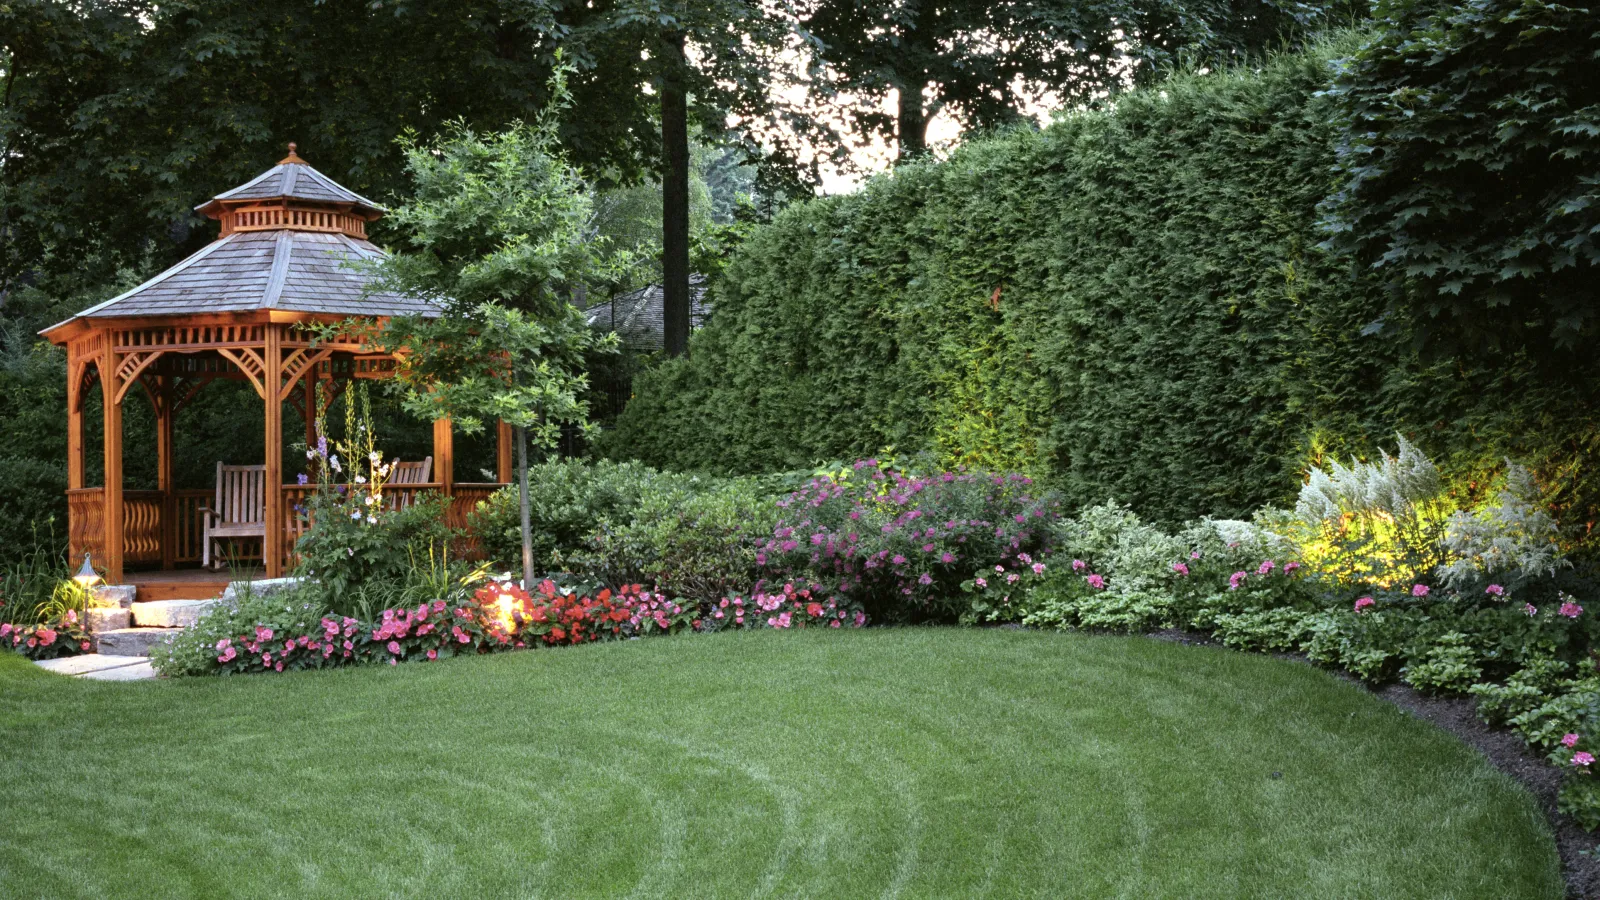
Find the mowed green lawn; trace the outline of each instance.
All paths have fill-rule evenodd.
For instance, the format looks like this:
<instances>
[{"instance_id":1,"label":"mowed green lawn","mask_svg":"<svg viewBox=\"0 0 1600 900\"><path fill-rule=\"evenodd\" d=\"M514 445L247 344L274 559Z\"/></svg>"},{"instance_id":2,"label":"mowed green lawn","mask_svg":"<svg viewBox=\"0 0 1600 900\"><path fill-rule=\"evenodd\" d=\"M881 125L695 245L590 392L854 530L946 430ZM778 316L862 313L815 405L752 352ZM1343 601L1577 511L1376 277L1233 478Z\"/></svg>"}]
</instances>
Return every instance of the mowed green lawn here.
<instances>
[{"instance_id":1,"label":"mowed green lawn","mask_svg":"<svg viewBox=\"0 0 1600 900\"><path fill-rule=\"evenodd\" d=\"M1560 898L1555 847L1531 798L1460 742L1319 671L1270 658L1145 640L973 629L871 629L859 632L751 633L649 640L361 670L120 684L67 680L0 653L0 895L11 897L1106 897Z\"/></svg>"}]
</instances>

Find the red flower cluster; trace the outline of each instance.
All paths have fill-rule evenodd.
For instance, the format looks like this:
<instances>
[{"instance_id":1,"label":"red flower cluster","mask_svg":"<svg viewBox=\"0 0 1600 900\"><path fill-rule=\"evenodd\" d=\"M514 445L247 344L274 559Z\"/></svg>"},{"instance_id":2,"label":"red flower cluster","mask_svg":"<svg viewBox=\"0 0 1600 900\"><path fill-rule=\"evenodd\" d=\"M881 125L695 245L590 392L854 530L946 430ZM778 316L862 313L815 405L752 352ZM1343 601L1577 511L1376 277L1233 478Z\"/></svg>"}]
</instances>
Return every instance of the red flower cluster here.
<instances>
[{"instance_id":1,"label":"red flower cluster","mask_svg":"<svg viewBox=\"0 0 1600 900\"><path fill-rule=\"evenodd\" d=\"M584 643L610 637L627 637L655 628L670 631L675 623L664 611L669 607L681 616L682 609L659 595L644 591L641 585L625 585L614 592L606 588L593 596L560 590L549 580L539 583L532 593L511 582L492 582L480 588L474 597L487 640L496 644L522 646L536 641L551 645Z\"/></svg>"}]
</instances>

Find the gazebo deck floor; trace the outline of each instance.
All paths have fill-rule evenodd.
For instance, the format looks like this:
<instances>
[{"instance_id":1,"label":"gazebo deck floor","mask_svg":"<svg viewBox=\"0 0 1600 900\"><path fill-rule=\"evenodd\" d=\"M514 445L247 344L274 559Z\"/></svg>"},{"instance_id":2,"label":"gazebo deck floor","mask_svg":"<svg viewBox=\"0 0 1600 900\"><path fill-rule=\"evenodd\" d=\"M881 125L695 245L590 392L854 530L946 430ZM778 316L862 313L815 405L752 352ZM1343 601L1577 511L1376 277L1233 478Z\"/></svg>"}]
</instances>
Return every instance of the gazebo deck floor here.
<instances>
[{"instance_id":1,"label":"gazebo deck floor","mask_svg":"<svg viewBox=\"0 0 1600 900\"><path fill-rule=\"evenodd\" d=\"M265 570L259 567L232 570L226 569L218 571L199 568L164 570L131 571L124 574L123 582L137 586L137 602L184 599L210 599L219 596L231 581L247 579L254 581L265 577Z\"/></svg>"}]
</instances>

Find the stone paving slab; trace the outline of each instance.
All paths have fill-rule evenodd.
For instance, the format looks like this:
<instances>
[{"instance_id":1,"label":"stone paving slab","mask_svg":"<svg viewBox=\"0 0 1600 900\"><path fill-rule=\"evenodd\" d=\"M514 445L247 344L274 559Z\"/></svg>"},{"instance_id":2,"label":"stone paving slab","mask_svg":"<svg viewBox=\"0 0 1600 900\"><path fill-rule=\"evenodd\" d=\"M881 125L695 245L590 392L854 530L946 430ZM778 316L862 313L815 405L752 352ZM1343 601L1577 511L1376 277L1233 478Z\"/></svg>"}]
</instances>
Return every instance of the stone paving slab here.
<instances>
[{"instance_id":1,"label":"stone paving slab","mask_svg":"<svg viewBox=\"0 0 1600 900\"><path fill-rule=\"evenodd\" d=\"M36 665L46 670L70 676L134 666L148 661L139 657L117 656L103 656L96 653L83 655L36 661Z\"/></svg>"},{"instance_id":2,"label":"stone paving slab","mask_svg":"<svg viewBox=\"0 0 1600 900\"><path fill-rule=\"evenodd\" d=\"M85 673L80 677L91 680L112 681L125 681L148 680L158 678L157 674L147 659L141 659L134 665L98 670Z\"/></svg>"}]
</instances>

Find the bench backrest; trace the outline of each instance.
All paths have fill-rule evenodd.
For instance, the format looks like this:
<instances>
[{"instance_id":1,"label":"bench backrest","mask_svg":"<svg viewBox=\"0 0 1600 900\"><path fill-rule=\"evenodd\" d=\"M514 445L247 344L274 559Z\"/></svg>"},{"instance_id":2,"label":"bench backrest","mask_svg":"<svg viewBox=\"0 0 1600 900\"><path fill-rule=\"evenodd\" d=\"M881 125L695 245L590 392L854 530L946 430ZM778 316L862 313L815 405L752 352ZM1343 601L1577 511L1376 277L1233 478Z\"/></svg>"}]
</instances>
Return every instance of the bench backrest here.
<instances>
[{"instance_id":1,"label":"bench backrest","mask_svg":"<svg viewBox=\"0 0 1600 900\"><path fill-rule=\"evenodd\" d=\"M432 457L428 456L419 462L411 462L397 461L393 463L388 482L396 484L422 484L429 483L432 466Z\"/></svg>"},{"instance_id":2,"label":"bench backrest","mask_svg":"<svg viewBox=\"0 0 1600 900\"><path fill-rule=\"evenodd\" d=\"M214 511L221 525L264 523L265 501L264 497L265 465L243 466L226 465L218 461L216 472L216 490Z\"/></svg>"}]
</instances>

